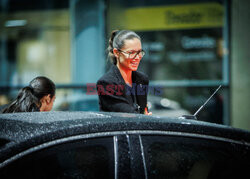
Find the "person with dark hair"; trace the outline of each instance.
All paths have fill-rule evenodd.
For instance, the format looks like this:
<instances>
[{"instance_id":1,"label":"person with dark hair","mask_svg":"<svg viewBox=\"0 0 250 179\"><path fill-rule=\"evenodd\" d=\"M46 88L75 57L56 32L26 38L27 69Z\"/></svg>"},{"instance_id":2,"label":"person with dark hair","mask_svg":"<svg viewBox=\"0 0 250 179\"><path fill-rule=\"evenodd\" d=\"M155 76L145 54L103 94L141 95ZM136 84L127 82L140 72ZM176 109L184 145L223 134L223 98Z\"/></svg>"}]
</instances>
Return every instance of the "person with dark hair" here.
<instances>
[{"instance_id":1,"label":"person with dark hair","mask_svg":"<svg viewBox=\"0 0 250 179\"><path fill-rule=\"evenodd\" d=\"M55 89L56 91L55 85L51 80L46 77L42 76L38 76L31 81L29 85L25 87L20 90L16 99L1 112L3 113L7 113L26 112L50 111L52 109L55 98Z\"/></svg>"},{"instance_id":2,"label":"person with dark hair","mask_svg":"<svg viewBox=\"0 0 250 179\"><path fill-rule=\"evenodd\" d=\"M138 34L132 31L128 30L120 30L122 31L115 30L111 34L109 41L108 56L112 64L110 70L100 78L97 82L97 90L99 98L99 107L101 111L112 112L117 112L138 113L150 115L147 109L147 92L149 81L147 75L141 72L137 71L140 62L145 53L142 48L141 39Z\"/></svg>"}]
</instances>

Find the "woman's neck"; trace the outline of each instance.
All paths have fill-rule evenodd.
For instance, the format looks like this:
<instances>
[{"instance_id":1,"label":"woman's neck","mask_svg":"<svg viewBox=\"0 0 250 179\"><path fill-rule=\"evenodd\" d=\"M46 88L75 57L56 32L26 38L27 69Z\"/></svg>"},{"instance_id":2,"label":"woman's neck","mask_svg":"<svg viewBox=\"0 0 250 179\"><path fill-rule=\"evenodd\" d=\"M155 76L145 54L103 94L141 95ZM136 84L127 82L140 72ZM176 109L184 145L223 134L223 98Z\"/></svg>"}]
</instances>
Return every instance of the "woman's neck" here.
<instances>
[{"instance_id":1,"label":"woman's neck","mask_svg":"<svg viewBox=\"0 0 250 179\"><path fill-rule=\"evenodd\" d=\"M130 84L128 85L132 86L132 71L127 69L124 69L121 65L117 64L117 66L126 84Z\"/></svg>"}]
</instances>

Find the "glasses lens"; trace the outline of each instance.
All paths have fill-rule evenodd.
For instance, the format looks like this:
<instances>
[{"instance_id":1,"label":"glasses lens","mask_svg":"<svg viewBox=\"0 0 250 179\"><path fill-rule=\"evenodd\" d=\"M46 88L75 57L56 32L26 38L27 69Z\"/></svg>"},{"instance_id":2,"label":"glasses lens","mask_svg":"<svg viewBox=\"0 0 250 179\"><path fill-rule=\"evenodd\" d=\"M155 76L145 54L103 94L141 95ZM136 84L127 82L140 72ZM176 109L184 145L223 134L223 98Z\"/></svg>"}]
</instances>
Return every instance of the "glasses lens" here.
<instances>
[{"instance_id":1,"label":"glasses lens","mask_svg":"<svg viewBox=\"0 0 250 179\"><path fill-rule=\"evenodd\" d=\"M145 54L145 53L142 49L142 51L135 52L131 52L129 55L129 58L133 58L132 59L136 58L137 55L139 55L139 57L143 57Z\"/></svg>"},{"instance_id":2,"label":"glasses lens","mask_svg":"<svg viewBox=\"0 0 250 179\"><path fill-rule=\"evenodd\" d=\"M137 52L132 52L129 54L130 58L134 59L135 57L136 59Z\"/></svg>"}]
</instances>

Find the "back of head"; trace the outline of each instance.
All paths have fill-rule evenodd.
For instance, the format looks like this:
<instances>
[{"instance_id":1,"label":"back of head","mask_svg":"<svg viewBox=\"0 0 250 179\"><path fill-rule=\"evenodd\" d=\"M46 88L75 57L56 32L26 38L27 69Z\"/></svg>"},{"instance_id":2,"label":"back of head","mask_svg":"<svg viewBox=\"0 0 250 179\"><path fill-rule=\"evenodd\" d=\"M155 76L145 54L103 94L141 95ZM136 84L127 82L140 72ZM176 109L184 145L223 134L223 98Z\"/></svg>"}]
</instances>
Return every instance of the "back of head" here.
<instances>
[{"instance_id":1,"label":"back of head","mask_svg":"<svg viewBox=\"0 0 250 179\"><path fill-rule=\"evenodd\" d=\"M111 62L116 65L117 61L117 60L114 54L113 55L113 50L114 48L118 49L122 49L124 45L126 39L127 40L128 40L136 38L140 40L142 40L141 39L138 34L137 35L134 31L126 30L115 30L113 31L112 32L109 41L109 45L107 50L108 52L108 56Z\"/></svg>"},{"instance_id":2,"label":"back of head","mask_svg":"<svg viewBox=\"0 0 250 179\"><path fill-rule=\"evenodd\" d=\"M35 78L30 82L29 86L33 89L34 93L34 94L39 100L44 96L50 94L50 95L52 98L55 94L55 84L48 78L43 76L39 76Z\"/></svg>"},{"instance_id":3,"label":"back of head","mask_svg":"<svg viewBox=\"0 0 250 179\"><path fill-rule=\"evenodd\" d=\"M40 76L33 79L28 86L25 87L20 90L17 97L8 107L3 110L3 113L25 112L29 112L40 111L41 104L40 100L41 100L43 96L50 95L51 99L55 94L55 84L49 79L45 77L41 76Z\"/></svg>"}]
</instances>

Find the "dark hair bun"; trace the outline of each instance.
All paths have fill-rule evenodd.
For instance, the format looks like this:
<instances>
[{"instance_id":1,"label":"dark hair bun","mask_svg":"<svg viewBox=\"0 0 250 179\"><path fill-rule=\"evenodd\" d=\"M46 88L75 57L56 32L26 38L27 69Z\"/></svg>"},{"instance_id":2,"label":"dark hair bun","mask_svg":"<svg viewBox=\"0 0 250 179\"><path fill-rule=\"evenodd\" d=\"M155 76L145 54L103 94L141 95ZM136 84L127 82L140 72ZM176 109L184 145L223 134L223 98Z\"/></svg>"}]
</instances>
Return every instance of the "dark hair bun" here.
<instances>
[{"instance_id":1,"label":"dark hair bun","mask_svg":"<svg viewBox=\"0 0 250 179\"><path fill-rule=\"evenodd\" d=\"M114 37L118 34L119 30L114 30L111 32L111 36L109 40L109 44L108 51L111 53L113 53L113 43Z\"/></svg>"}]
</instances>

